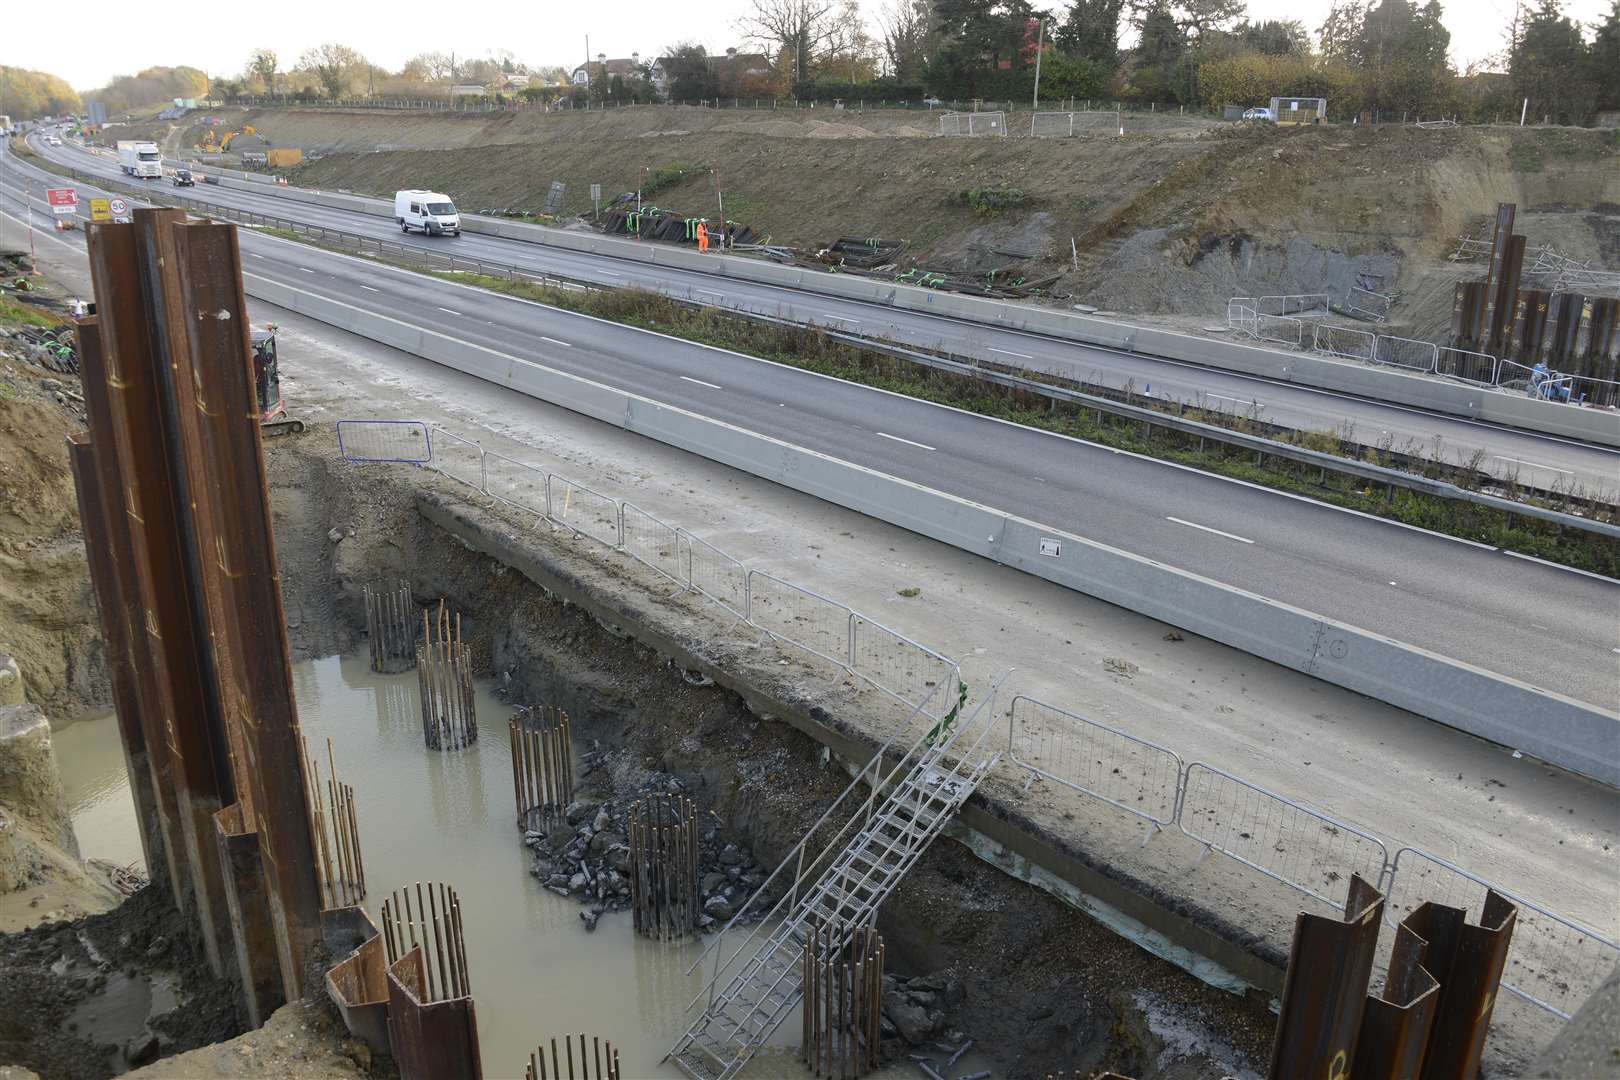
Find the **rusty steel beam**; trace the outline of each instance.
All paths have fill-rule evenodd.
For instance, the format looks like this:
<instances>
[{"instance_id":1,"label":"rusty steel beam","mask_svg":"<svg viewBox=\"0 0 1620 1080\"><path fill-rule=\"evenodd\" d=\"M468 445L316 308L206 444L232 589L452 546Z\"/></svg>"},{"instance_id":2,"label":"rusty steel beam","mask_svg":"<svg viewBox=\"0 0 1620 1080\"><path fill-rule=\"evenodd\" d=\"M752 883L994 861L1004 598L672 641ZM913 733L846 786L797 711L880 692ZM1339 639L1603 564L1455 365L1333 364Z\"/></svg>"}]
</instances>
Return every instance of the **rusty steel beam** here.
<instances>
[{"instance_id":1,"label":"rusty steel beam","mask_svg":"<svg viewBox=\"0 0 1620 1080\"><path fill-rule=\"evenodd\" d=\"M132 635L123 601L119 567L127 562L110 525L122 517L116 499L116 484L109 490L102 482L102 467L87 433L69 436L69 454L97 609L102 626L114 705L148 877L160 883L166 874L171 891L180 888L165 832L178 825L177 817L168 816L160 801L137 674L141 663L132 654ZM83 326L79 333L81 351L86 346Z\"/></svg>"},{"instance_id":2,"label":"rusty steel beam","mask_svg":"<svg viewBox=\"0 0 1620 1080\"><path fill-rule=\"evenodd\" d=\"M482 1074L475 1009L472 997L460 997L428 1002L431 995L426 979L427 970L422 945L414 945L388 968L388 1023L390 1043L402 1080L481 1080Z\"/></svg>"},{"instance_id":3,"label":"rusty steel beam","mask_svg":"<svg viewBox=\"0 0 1620 1080\"><path fill-rule=\"evenodd\" d=\"M1439 983L1423 966L1428 944L1404 922L1397 930L1383 996L1368 996L1357 1045L1351 1080L1415 1080L1419 1078L1439 998Z\"/></svg>"},{"instance_id":4,"label":"rusty steel beam","mask_svg":"<svg viewBox=\"0 0 1620 1080\"><path fill-rule=\"evenodd\" d=\"M1367 999L1366 991L1375 956L1384 899L1375 887L1357 876L1351 876L1344 919L1335 919L1303 912L1298 915L1282 997L1269 1074L1271 1080L1348 1077L1354 1065L1355 1046Z\"/></svg>"},{"instance_id":5,"label":"rusty steel beam","mask_svg":"<svg viewBox=\"0 0 1620 1080\"><path fill-rule=\"evenodd\" d=\"M1422 1080L1474 1080L1479 1076L1481 1056L1516 921L1517 906L1491 890L1486 897L1479 926L1466 923L1467 911L1428 902L1418 907L1404 922L1429 943L1425 966L1440 982L1439 998L1421 1075Z\"/></svg>"},{"instance_id":6,"label":"rusty steel beam","mask_svg":"<svg viewBox=\"0 0 1620 1080\"><path fill-rule=\"evenodd\" d=\"M203 621L198 618L188 529L189 503L170 466L179 453L173 418L164 405L154 328L146 308L141 259L134 226L92 222L87 228L89 262L97 303L101 350L84 354L83 379L94 445L120 462L124 508L130 533L130 566L139 591L134 623L143 628L147 644L153 714L163 719L182 835L180 839L207 961L216 975L224 976L233 950L223 876L214 834L213 816L236 799Z\"/></svg>"},{"instance_id":7,"label":"rusty steel beam","mask_svg":"<svg viewBox=\"0 0 1620 1080\"><path fill-rule=\"evenodd\" d=\"M1502 262L1500 288L1494 313L1495 322L1490 348L1483 350L1499 356L1503 356L1510 344L1514 314L1517 306L1517 300L1526 244L1526 238L1518 233L1508 237L1507 248Z\"/></svg>"},{"instance_id":8,"label":"rusty steel beam","mask_svg":"<svg viewBox=\"0 0 1620 1080\"><path fill-rule=\"evenodd\" d=\"M211 666L234 764L243 830L257 833L284 997L302 997L305 964L319 943L321 905L301 737L297 716L262 446L246 305L235 226L187 221L182 211L137 211L135 223L157 335L156 355L167 362L164 402L178 433L179 454L173 463L189 496L194 578L209 631Z\"/></svg>"},{"instance_id":9,"label":"rusty steel beam","mask_svg":"<svg viewBox=\"0 0 1620 1080\"><path fill-rule=\"evenodd\" d=\"M270 905L258 834L246 825L243 803L236 803L215 815L216 836L224 869L228 905L248 1027L259 1028L285 1000L276 951Z\"/></svg>"},{"instance_id":10,"label":"rusty steel beam","mask_svg":"<svg viewBox=\"0 0 1620 1080\"><path fill-rule=\"evenodd\" d=\"M1472 337L1482 351L1490 351L1499 328L1497 307L1505 302L1502 291L1504 265L1510 243L1516 208L1515 204L1501 203L1498 208L1485 287L1483 306L1479 309Z\"/></svg>"}]
</instances>

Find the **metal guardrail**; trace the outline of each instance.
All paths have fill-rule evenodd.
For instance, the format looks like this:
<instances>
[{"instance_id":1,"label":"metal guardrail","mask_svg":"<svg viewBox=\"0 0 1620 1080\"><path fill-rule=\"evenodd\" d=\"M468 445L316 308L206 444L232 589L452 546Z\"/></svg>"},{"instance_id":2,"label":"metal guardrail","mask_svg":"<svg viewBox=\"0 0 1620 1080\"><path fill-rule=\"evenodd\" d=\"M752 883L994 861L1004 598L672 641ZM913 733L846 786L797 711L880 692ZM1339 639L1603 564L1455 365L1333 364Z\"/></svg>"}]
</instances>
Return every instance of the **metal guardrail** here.
<instances>
[{"instance_id":1,"label":"metal guardrail","mask_svg":"<svg viewBox=\"0 0 1620 1080\"><path fill-rule=\"evenodd\" d=\"M912 361L921 365L1028 392L1143 424L1149 432L1156 427L1321 470L1383 485L1391 491L1400 489L1473 503L1507 513L1544 520L1562 527L1620 540L1620 525L1467 489L1451 483L1345 456L1311 449L1264 436L1252 434L988 368L973 359L946 358L844 331L824 330L828 338ZM1240 311L1252 313L1252 309L1233 308L1233 318L1242 318ZM767 316L750 316L775 322Z\"/></svg>"},{"instance_id":2,"label":"metal guardrail","mask_svg":"<svg viewBox=\"0 0 1620 1080\"><path fill-rule=\"evenodd\" d=\"M744 564L721 549L641 509L564 476L482 448L480 442L420 421L339 420L340 452L349 461L424 464L498 502L598 542L647 566L682 589L705 597L771 639L824 660L881 693L915 709L924 701L939 701L937 719L956 706L960 667L942 654L830 597ZM413 428L427 439L426 458L412 440L381 434L393 425ZM386 455L388 445L396 447L397 456Z\"/></svg>"}]
</instances>

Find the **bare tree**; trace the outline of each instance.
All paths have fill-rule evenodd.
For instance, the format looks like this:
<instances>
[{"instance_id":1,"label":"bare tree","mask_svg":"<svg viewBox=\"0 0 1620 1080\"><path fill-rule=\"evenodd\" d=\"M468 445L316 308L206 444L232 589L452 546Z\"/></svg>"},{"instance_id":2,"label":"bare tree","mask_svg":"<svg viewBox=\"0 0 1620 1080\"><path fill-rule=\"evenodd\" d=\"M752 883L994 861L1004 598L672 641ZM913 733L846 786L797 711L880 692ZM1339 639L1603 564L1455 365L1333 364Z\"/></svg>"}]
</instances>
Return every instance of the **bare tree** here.
<instances>
[{"instance_id":1,"label":"bare tree","mask_svg":"<svg viewBox=\"0 0 1620 1080\"><path fill-rule=\"evenodd\" d=\"M356 76L364 72L368 63L362 54L350 47L337 44L326 44L305 51L300 57L299 66L317 80L329 98L338 98L350 89Z\"/></svg>"},{"instance_id":2,"label":"bare tree","mask_svg":"<svg viewBox=\"0 0 1620 1080\"><path fill-rule=\"evenodd\" d=\"M753 40L791 51L794 60L795 82L802 81L817 55L838 33L838 0L752 0L752 11L737 22L738 28Z\"/></svg>"},{"instance_id":3,"label":"bare tree","mask_svg":"<svg viewBox=\"0 0 1620 1080\"><path fill-rule=\"evenodd\" d=\"M921 76L927 65L928 51L934 20L931 0L889 0L878 17L882 38L881 42L886 62L890 72L901 83Z\"/></svg>"},{"instance_id":4,"label":"bare tree","mask_svg":"<svg viewBox=\"0 0 1620 1080\"><path fill-rule=\"evenodd\" d=\"M452 77L453 63L451 57L441 52L430 52L416 55L407 61L402 72L405 77L425 82L446 82Z\"/></svg>"},{"instance_id":5,"label":"bare tree","mask_svg":"<svg viewBox=\"0 0 1620 1080\"><path fill-rule=\"evenodd\" d=\"M265 93L274 94L278 59L274 51L264 48L253 50L250 55L244 75L246 79L257 79L262 85Z\"/></svg>"}]
</instances>

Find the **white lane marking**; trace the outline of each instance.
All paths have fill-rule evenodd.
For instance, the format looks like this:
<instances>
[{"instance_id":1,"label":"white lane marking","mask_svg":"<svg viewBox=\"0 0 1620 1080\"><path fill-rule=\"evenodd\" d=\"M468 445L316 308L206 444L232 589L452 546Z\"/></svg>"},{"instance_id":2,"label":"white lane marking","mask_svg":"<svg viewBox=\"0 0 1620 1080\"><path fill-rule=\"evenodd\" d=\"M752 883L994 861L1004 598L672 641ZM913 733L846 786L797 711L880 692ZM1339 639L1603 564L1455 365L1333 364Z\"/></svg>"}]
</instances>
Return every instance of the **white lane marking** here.
<instances>
[{"instance_id":1,"label":"white lane marking","mask_svg":"<svg viewBox=\"0 0 1620 1080\"><path fill-rule=\"evenodd\" d=\"M1567 475L1574 475L1573 471L1505 455L1492 455L1495 459L1515 462L1525 465Z\"/></svg>"},{"instance_id":2,"label":"white lane marking","mask_svg":"<svg viewBox=\"0 0 1620 1080\"><path fill-rule=\"evenodd\" d=\"M1266 406L1262 403L1254 399L1232 397L1205 392L1204 396L1216 400L1223 400L1245 405L1251 405L1260 410Z\"/></svg>"},{"instance_id":3,"label":"white lane marking","mask_svg":"<svg viewBox=\"0 0 1620 1080\"><path fill-rule=\"evenodd\" d=\"M1620 654L1620 648L1615 648L1610 651Z\"/></svg>"},{"instance_id":4,"label":"white lane marking","mask_svg":"<svg viewBox=\"0 0 1620 1080\"><path fill-rule=\"evenodd\" d=\"M1211 533L1246 544L1254 544L1253 540L1204 525L1171 516L1166 516L1166 520L1199 530Z\"/></svg>"},{"instance_id":5,"label":"white lane marking","mask_svg":"<svg viewBox=\"0 0 1620 1080\"><path fill-rule=\"evenodd\" d=\"M1034 358L1029 354L991 347L990 351L1007 355L1028 359Z\"/></svg>"},{"instance_id":6,"label":"white lane marking","mask_svg":"<svg viewBox=\"0 0 1620 1080\"><path fill-rule=\"evenodd\" d=\"M542 335L541 340L565 347L573 347L572 343L549 337L543 336Z\"/></svg>"},{"instance_id":7,"label":"white lane marking","mask_svg":"<svg viewBox=\"0 0 1620 1080\"><path fill-rule=\"evenodd\" d=\"M719 385L682 375L678 377L682 380L690 382L699 385L718 390L723 388Z\"/></svg>"},{"instance_id":8,"label":"white lane marking","mask_svg":"<svg viewBox=\"0 0 1620 1080\"><path fill-rule=\"evenodd\" d=\"M380 292L381 290L375 287L367 285L361 284L359 287L365 290L375 292Z\"/></svg>"},{"instance_id":9,"label":"white lane marking","mask_svg":"<svg viewBox=\"0 0 1620 1080\"><path fill-rule=\"evenodd\" d=\"M851 325L861 325L861 321L841 316L834 316L844 323Z\"/></svg>"},{"instance_id":10,"label":"white lane marking","mask_svg":"<svg viewBox=\"0 0 1620 1080\"><path fill-rule=\"evenodd\" d=\"M1512 557L1591 578L1611 584L1615 584L1617 580L1604 575L1582 569L1568 566L1548 560L1505 549L1499 549L1502 553Z\"/></svg>"},{"instance_id":11,"label":"white lane marking","mask_svg":"<svg viewBox=\"0 0 1620 1080\"><path fill-rule=\"evenodd\" d=\"M968 411L959 407L915 398L896 391L868 386L835 376L791 366L781 362L747 355L722 347L675 337L658 331L629 327L634 332L805 375L952 412L981 421L987 420L1028 432L1034 431L1051 437L1202 477L1211 480L1249 489L1268 496L1285 498L1323 510L1351 515L1385 526L1400 528L1442 540L1494 552L1499 550L1495 545L1442 533L1416 525L1321 501L1302 494L1265 487L1254 482L1205 471L1190 465L1111 447L1071 435L1031 428L1015 421ZM373 271L474 291L485 297L491 295L489 290L467 283L427 277L419 272L336 252L326 252L328 257L355 262ZM602 317L569 311L526 298L493 294L506 301L536 308L617 329L626 329L625 325ZM1304 387L1296 387L1322 396L1354 399L1352 395L1341 395ZM298 241L265 235L266 240L278 244L304 246ZM1195 369L1199 366L1159 358L1159 362ZM1398 411L1417 413L1421 410L1391 405ZM1464 420L1460 421L1488 428L1490 424ZM1549 440L1583 446L1570 440L1554 439ZM1615 580L1576 570L1605 581ZM793 292L784 288L765 286L776 291Z\"/></svg>"},{"instance_id":12,"label":"white lane marking","mask_svg":"<svg viewBox=\"0 0 1620 1080\"><path fill-rule=\"evenodd\" d=\"M265 257L262 254L251 252L249 253L252 257L263 258Z\"/></svg>"},{"instance_id":13,"label":"white lane marking","mask_svg":"<svg viewBox=\"0 0 1620 1080\"><path fill-rule=\"evenodd\" d=\"M611 271L605 271L600 271L602 276L611 277L619 277L624 276L619 273Z\"/></svg>"},{"instance_id":14,"label":"white lane marking","mask_svg":"<svg viewBox=\"0 0 1620 1080\"><path fill-rule=\"evenodd\" d=\"M882 432L875 432L878 436L929 451L935 451L935 447L926 445L886 433Z\"/></svg>"},{"instance_id":15,"label":"white lane marking","mask_svg":"<svg viewBox=\"0 0 1620 1080\"><path fill-rule=\"evenodd\" d=\"M438 306L438 310L460 317L461 313L443 306Z\"/></svg>"},{"instance_id":16,"label":"white lane marking","mask_svg":"<svg viewBox=\"0 0 1620 1080\"><path fill-rule=\"evenodd\" d=\"M302 272L311 273L315 273L315 271L309 268L305 267L298 267Z\"/></svg>"}]
</instances>

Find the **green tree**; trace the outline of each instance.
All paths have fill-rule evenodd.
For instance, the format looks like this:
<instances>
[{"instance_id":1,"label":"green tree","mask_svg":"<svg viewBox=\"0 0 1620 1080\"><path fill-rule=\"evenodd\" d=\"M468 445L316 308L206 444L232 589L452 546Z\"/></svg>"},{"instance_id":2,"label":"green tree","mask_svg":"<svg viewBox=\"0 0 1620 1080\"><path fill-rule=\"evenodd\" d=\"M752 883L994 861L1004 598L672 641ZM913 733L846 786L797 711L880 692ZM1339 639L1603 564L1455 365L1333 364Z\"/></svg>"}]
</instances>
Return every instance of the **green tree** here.
<instances>
[{"instance_id":1,"label":"green tree","mask_svg":"<svg viewBox=\"0 0 1620 1080\"><path fill-rule=\"evenodd\" d=\"M1542 0L1541 4L1526 20L1510 61L1510 70L1516 94L1529 99L1529 115L1549 117L1553 122L1575 124L1583 122L1593 107L1597 86L1588 79L1588 55L1579 27L1562 13L1558 0Z\"/></svg>"},{"instance_id":2,"label":"green tree","mask_svg":"<svg viewBox=\"0 0 1620 1080\"><path fill-rule=\"evenodd\" d=\"M369 64L363 55L353 48L344 45L330 43L306 50L300 57L298 67L316 80L327 98L340 98L352 92L354 80L365 73Z\"/></svg>"},{"instance_id":3,"label":"green tree","mask_svg":"<svg viewBox=\"0 0 1620 1080\"><path fill-rule=\"evenodd\" d=\"M718 97L717 80L707 58L706 50L699 44L688 42L679 44L670 49L660 62L669 80L668 91L671 101L689 101Z\"/></svg>"},{"instance_id":4,"label":"green tree","mask_svg":"<svg viewBox=\"0 0 1620 1080\"><path fill-rule=\"evenodd\" d=\"M910 84L921 80L927 69L932 48L937 39L932 0L890 0L878 16L884 61L889 74L902 84Z\"/></svg>"},{"instance_id":5,"label":"green tree","mask_svg":"<svg viewBox=\"0 0 1620 1080\"><path fill-rule=\"evenodd\" d=\"M1356 61L1360 36L1366 16L1366 5L1364 0L1333 0L1328 14L1318 32L1319 53L1328 60L1350 62Z\"/></svg>"},{"instance_id":6,"label":"green tree","mask_svg":"<svg viewBox=\"0 0 1620 1080\"><path fill-rule=\"evenodd\" d=\"M1303 25L1297 20L1268 20L1258 23L1243 22L1231 36L1242 48L1268 56L1309 55L1311 50L1309 36Z\"/></svg>"},{"instance_id":7,"label":"green tree","mask_svg":"<svg viewBox=\"0 0 1620 1080\"><path fill-rule=\"evenodd\" d=\"M1118 62L1120 25L1125 0L1073 0L1064 18L1054 33L1054 39L1059 49L1076 57L1103 63L1111 67Z\"/></svg>"},{"instance_id":8,"label":"green tree","mask_svg":"<svg viewBox=\"0 0 1620 1080\"><path fill-rule=\"evenodd\" d=\"M82 108L80 97L65 81L50 73L0 65L0 112L18 119L32 119L41 115L77 112Z\"/></svg>"},{"instance_id":9,"label":"green tree","mask_svg":"<svg viewBox=\"0 0 1620 1080\"><path fill-rule=\"evenodd\" d=\"M1591 45L1588 65L1596 106L1602 109L1620 109L1620 0L1614 0L1606 19L1598 25L1595 38Z\"/></svg>"},{"instance_id":10,"label":"green tree","mask_svg":"<svg viewBox=\"0 0 1620 1080\"><path fill-rule=\"evenodd\" d=\"M244 81L251 82L256 81L265 93L274 94L278 60L276 53L270 49L260 48L251 52L244 74Z\"/></svg>"}]
</instances>

